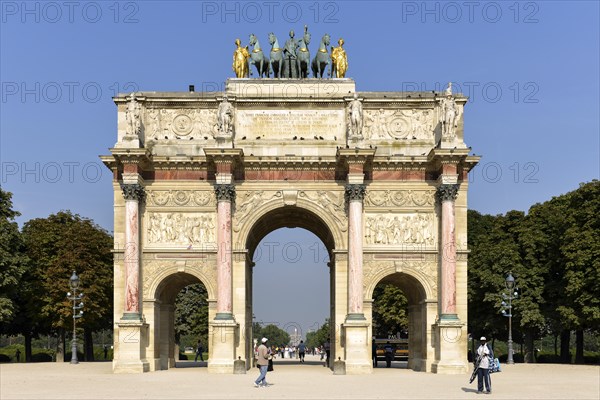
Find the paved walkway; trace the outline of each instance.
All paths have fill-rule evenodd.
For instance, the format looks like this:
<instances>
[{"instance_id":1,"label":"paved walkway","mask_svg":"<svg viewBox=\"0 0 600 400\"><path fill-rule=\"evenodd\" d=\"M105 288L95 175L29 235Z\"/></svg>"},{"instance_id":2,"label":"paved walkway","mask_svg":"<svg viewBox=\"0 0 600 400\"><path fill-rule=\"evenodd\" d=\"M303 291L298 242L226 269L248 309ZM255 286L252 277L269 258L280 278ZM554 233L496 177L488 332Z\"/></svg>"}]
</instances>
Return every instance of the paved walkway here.
<instances>
[{"instance_id":1,"label":"paved walkway","mask_svg":"<svg viewBox=\"0 0 600 400\"><path fill-rule=\"evenodd\" d=\"M493 395L476 395L476 382L468 384L469 375L449 376L415 372L401 368L377 368L372 375L360 376L336 376L318 363L318 358L306 357L309 362L303 365L281 361L275 365L275 371L268 374L267 379L273 386L266 388L253 388L253 382L258 375L258 369L251 369L247 375L208 375L206 368L181 368L136 375L113 375L110 362L84 363L75 366L65 363L0 364L0 399L179 399L393 399L591 399L598 400L600 396L600 366L555 365L549 364L503 366L503 372L492 376Z\"/></svg>"}]
</instances>

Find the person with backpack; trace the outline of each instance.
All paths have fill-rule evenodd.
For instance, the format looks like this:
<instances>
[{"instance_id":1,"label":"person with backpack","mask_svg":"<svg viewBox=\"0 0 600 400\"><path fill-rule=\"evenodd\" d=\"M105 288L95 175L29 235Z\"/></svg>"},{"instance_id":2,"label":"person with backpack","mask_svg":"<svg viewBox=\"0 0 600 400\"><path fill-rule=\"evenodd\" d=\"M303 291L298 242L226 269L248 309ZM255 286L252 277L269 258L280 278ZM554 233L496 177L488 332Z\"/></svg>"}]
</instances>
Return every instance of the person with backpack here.
<instances>
[{"instance_id":1,"label":"person with backpack","mask_svg":"<svg viewBox=\"0 0 600 400\"><path fill-rule=\"evenodd\" d=\"M487 344L487 340L485 336L480 337L480 345L476 351L477 357L476 366L477 370L478 388L478 394L483 393L484 385L485 384L486 393L491 395L491 383L490 374L491 360L493 360L493 352Z\"/></svg>"}]
</instances>

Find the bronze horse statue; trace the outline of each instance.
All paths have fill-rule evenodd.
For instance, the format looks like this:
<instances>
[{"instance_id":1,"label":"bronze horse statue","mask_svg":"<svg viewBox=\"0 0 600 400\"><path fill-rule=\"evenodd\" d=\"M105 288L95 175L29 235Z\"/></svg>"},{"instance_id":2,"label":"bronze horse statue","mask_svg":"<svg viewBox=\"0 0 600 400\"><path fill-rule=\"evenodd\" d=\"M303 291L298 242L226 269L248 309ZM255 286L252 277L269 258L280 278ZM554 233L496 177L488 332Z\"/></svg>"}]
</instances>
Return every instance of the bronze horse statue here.
<instances>
[{"instance_id":1,"label":"bronze horse statue","mask_svg":"<svg viewBox=\"0 0 600 400\"><path fill-rule=\"evenodd\" d=\"M268 78L269 76L269 60L263 52L257 38L254 34L250 34L249 45L254 47L250 54L249 65L250 74L252 74L251 69L251 65L254 65L256 67L259 77L261 78L264 76Z\"/></svg>"},{"instance_id":2,"label":"bronze horse statue","mask_svg":"<svg viewBox=\"0 0 600 400\"><path fill-rule=\"evenodd\" d=\"M326 33L322 38L319 49L312 61L312 72L314 78L322 78L327 66L331 64L331 60L327 49L330 43L330 36Z\"/></svg>"},{"instance_id":3,"label":"bronze horse statue","mask_svg":"<svg viewBox=\"0 0 600 400\"><path fill-rule=\"evenodd\" d=\"M310 62L310 53L307 46L310 44L311 36L308 32L308 28L305 24L304 31L304 35L302 39L298 40L297 57L297 69L299 73L299 78L308 78L308 73Z\"/></svg>"},{"instance_id":4,"label":"bronze horse statue","mask_svg":"<svg viewBox=\"0 0 600 400\"><path fill-rule=\"evenodd\" d=\"M269 42L272 46L270 54L270 69L272 72L274 78L282 78L283 58L283 54L276 37L274 33L269 33Z\"/></svg>"}]
</instances>

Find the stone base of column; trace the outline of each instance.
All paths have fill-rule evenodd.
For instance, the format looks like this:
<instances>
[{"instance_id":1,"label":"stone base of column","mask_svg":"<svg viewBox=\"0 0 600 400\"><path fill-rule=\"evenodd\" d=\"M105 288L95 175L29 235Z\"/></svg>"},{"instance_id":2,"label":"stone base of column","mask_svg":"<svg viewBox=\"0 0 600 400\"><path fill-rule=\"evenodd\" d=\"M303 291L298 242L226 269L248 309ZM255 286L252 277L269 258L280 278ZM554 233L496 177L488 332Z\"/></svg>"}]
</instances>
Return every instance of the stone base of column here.
<instances>
[{"instance_id":1,"label":"stone base of column","mask_svg":"<svg viewBox=\"0 0 600 400\"><path fill-rule=\"evenodd\" d=\"M368 337L370 325L364 318L358 318L357 314L347 315L346 321L342 325L344 337L345 361L345 373L349 375L369 374L372 373L372 361L369 354L369 348Z\"/></svg>"},{"instance_id":2,"label":"stone base of column","mask_svg":"<svg viewBox=\"0 0 600 400\"><path fill-rule=\"evenodd\" d=\"M218 374L233 374L234 370L236 339L239 326L234 319L219 319L215 318L210 324L211 333L210 336L212 352L211 357L208 361L208 372Z\"/></svg>"},{"instance_id":3,"label":"stone base of column","mask_svg":"<svg viewBox=\"0 0 600 400\"><path fill-rule=\"evenodd\" d=\"M145 358L145 343L147 340L148 325L142 320L126 319L122 319L117 323L118 329L118 337L114 339L118 340L118 352L113 362L113 373L140 373L147 372L151 369L149 363Z\"/></svg>"},{"instance_id":4,"label":"stone base of column","mask_svg":"<svg viewBox=\"0 0 600 400\"><path fill-rule=\"evenodd\" d=\"M467 337L463 337L463 330L464 324L457 318L445 318L441 317L435 325L436 355L434 363L431 366L431 372L441 374L464 374L468 372L466 354Z\"/></svg>"}]
</instances>

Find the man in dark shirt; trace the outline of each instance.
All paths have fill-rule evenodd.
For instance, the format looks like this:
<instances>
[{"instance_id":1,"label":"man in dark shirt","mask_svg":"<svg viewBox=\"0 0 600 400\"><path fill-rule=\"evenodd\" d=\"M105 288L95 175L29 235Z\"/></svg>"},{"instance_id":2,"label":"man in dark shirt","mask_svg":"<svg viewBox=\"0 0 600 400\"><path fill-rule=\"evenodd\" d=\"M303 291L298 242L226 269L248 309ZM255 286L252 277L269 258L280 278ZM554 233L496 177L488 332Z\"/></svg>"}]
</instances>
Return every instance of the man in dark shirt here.
<instances>
[{"instance_id":1,"label":"man in dark shirt","mask_svg":"<svg viewBox=\"0 0 600 400\"><path fill-rule=\"evenodd\" d=\"M394 357L394 351L393 347L390 342L391 341L387 341L386 345L384 346L386 363L386 368L390 368L391 367L391 363Z\"/></svg>"},{"instance_id":2,"label":"man in dark shirt","mask_svg":"<svg viewBox=\"0 0 600 400\"><path fill-rule=\"evenodd\" d=\"M305 356L306 346L302 340L298 346L299 358L301 363L304 363Z\"/></svg>"}]
</instances>

